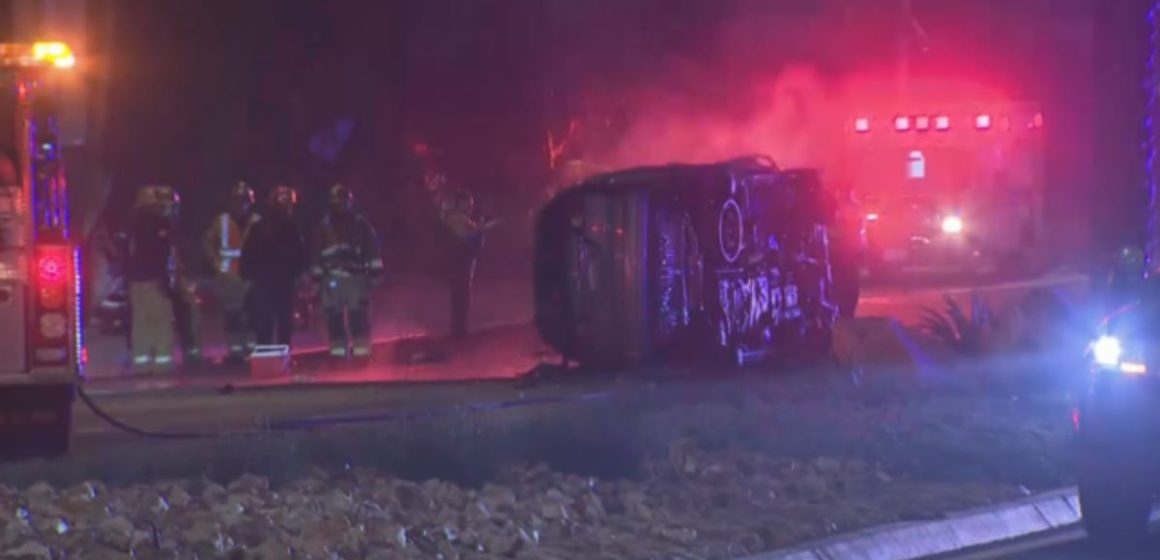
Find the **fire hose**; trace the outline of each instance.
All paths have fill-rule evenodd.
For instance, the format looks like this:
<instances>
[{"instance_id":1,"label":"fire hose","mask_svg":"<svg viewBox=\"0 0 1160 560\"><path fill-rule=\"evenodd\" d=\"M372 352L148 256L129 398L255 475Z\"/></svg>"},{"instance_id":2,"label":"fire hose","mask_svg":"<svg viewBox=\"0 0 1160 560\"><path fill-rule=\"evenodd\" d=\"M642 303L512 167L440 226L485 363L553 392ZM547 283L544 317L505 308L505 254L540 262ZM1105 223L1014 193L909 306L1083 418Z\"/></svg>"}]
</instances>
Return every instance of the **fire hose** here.
<instances>
[{"instance_id":1,"label":"fire hose","mask_svg":"<svg viewBox=\"0 0 1160 560\"><path fill-rule=\"evenodd\" d=\"M596 392L565 396L521 398L410 410L319 416L270 422L261 429L225 431L155 431L136 427L116 418L100 407L79 385L75 391L83 403L101 420L116 429L134 436L153 439L177 440L217 439L251 437L257 437L274 433L309 432L339 426L382 423L386 422L426 420L471 414L476 414L527 407L560 404L577 404L611 399L617 394L613 392Z\"/></svg>"}]
</instances>

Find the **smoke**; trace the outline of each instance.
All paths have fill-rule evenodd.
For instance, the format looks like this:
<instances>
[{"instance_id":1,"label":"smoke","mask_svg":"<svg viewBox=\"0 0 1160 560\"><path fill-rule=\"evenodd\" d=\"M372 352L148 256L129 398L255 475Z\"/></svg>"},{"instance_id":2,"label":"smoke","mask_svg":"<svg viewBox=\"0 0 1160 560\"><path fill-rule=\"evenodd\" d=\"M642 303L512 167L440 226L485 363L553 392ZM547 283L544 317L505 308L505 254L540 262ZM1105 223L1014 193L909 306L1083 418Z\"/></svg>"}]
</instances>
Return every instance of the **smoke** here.
<instances>
[{"instance_id":1,"label":"smoke","mask_svg":"<svg viewBox=\"0 0 1160 560\"><path fill-rule=\"evenodd\" d=\"M611 145L597 151L594 159L607 166L616 168L673 163L700 163L718 161L749 154L769 155L782 167L825 167L833 163L837 143L843 130L844 119L839 98L840 84L826 78L810 64L791 64L770 78L756 80L755 85L747 87L748 95L731 98L722 106L678 95L668 95L637 107L624 134Z\"/></svg>"}]
</instances>

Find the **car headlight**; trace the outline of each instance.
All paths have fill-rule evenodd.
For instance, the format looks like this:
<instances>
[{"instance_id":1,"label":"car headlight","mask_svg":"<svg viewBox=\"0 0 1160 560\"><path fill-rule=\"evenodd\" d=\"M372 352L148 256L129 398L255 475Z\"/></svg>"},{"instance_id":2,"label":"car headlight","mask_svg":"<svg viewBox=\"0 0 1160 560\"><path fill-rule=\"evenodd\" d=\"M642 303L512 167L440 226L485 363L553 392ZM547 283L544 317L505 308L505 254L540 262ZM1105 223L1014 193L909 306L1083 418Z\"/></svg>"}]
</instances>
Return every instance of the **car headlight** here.
<instances>
[{"instance_id":1,"label":"car headlight","mask_svg":"<svg viewBox=\"0 0 1160 560\"><path fill-rule=\"evenodd\" d=\"M1122 344L1118 338L1111 336L1101 336L1092 345L1092 354L1096 364L1107 367L1115 367L1119 365L1123 352Z\"/></svg>"},{"instance_id":2,"label":"car headlight","mask_svg":"<svg viewBox=\"0 0 1160 560\"><path fill-rule=\"evenodd\" d=\"M964 227L964 224L961 218L957 216L947 216L942 219L941 227L942 231L947 234L958 234L962 232Z\"/></svg>"},{"instance_id":3,"label":"car headlight","mask_svg":"<svg viewBox=\"0 0 1160 560\"><path fill-rule=\"evenodd\" d=\"M1102 369L1117 370L1127 375L1142 375L1148 372L1145 363L1135 355L1125 356L1123 343L1115 336L1105 335L1098 338L1091 346L1091 355L1094 363Z\"/></svg>"}]
</instances>

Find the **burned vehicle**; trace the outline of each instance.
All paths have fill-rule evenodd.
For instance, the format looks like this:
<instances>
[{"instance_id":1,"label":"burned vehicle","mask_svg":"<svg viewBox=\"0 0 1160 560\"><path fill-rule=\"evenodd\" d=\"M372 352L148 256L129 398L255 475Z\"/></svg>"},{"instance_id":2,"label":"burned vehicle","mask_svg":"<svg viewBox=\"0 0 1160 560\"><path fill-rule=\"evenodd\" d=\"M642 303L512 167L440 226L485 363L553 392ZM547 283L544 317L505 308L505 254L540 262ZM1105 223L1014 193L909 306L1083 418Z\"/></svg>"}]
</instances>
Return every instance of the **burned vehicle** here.
<instances>
[{"instance_id":1,"label":"burned vehicle","mask_svg":"<svg viewBox=\"0 0 1160 560\"><path fill-rule=\"evenodd\" d=\"M835 211L811 173L782 171L769 158L754 156L719 163L638 168L594 176L557 194L541 211L535 228L534 279L535 321L542 338L566 359L590 366L615 367L649 364L675 364L716 360L740 364L774 361L811 361L827 355L837 308L832 304L827 225Z\"/></svg>"}]
</instances>

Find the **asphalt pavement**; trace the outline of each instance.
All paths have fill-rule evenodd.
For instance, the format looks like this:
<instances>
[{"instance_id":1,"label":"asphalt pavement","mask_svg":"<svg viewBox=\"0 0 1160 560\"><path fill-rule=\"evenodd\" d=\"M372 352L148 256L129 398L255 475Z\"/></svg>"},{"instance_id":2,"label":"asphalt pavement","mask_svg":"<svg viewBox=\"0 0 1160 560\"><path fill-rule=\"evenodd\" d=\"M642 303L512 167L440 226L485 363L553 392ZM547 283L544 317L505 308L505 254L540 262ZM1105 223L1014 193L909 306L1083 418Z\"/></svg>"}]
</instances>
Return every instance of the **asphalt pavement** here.
<instances>
[{"instance_id":1,"label":"asphalt pavement","mask_svg":"<svg viewBox=\"0 0 1160 560\"><path fill-rule=\"evenodd\" d=\"M376 346L376 360L364 367L335 367L320 356L299 358L298 367L289 375L264 378L251 377L245 370L217 370L165 376L97 379L85 383L86 390L115 417L144 428L157 430L212 426L219 429L253 427L271 419L354 411L363 408L445 406L490 400L521 398L546 390L519 379L544 362L553 363L557 358L541 343L533 327L524 324L486 330L466 340L452 342L435 338L398 340ZM923 306L938 306L944 294L965 298L977 288L946 286L868 290L863 300L863 315L894 316L906 322ZM998 284L980 289L991 298L1017 296L1032 287L1070 287L1078 281L1072 276L1054 276L1030 282ZM586 378L562 382L559 377L544 385L564 394L607 389L614 383L628 382ZM76 433L82 437L117 431L78 406Z\"/></svg>"}]
</instances>

